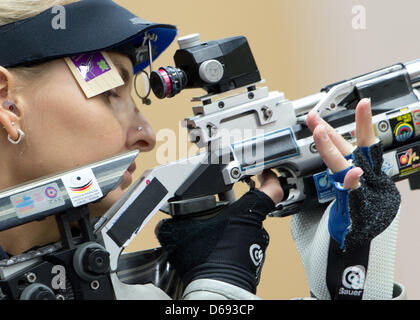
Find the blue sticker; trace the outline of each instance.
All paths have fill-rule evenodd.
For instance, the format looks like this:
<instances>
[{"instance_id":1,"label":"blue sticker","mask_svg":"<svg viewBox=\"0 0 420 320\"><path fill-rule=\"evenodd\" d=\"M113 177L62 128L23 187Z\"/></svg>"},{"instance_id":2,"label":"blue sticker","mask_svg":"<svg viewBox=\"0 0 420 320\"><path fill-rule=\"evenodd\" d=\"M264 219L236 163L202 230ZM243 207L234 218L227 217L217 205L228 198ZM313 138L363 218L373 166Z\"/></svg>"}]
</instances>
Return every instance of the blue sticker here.
<instances>
[{"instance_id":1,"label":"blue sticker","mask_svg":"<svg viewBox=\"0 0 420 320\"><path fill-rule=\"evenodd\" d=\"M318 196L318 199L319 203L325 203L334 200L336 195L334 187L334 185L330 179L327 172L325 171L320 173L313 175L313 177Z\"/></svg>"},{"instance_id":2,"label":"blue sticker","mask_svg":"<svg viewBox=\"0 0 420 320\"><path fill-rule=\"evenodd\" d=\"M33 189L24 192L10 197L11 202L15 208L16 214L18 218L25 218L32 215L59 207L65 205L65 201L56 182L50 184Z\"/></svg>"}]
</instances>

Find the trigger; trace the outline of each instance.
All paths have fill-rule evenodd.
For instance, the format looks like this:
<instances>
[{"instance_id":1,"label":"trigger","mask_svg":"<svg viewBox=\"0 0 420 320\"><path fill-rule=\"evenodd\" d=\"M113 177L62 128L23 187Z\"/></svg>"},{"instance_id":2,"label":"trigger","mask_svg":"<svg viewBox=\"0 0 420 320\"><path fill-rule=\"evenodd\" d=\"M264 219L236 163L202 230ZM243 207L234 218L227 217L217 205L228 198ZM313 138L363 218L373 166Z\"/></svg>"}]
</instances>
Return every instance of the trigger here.
<instances>
[{"instance_id":1,"label":"trigger","mask_svg":"<svg viewBox=\"0 0 420 320\"><path fill-rule=\"evenodd\" d=\"M287 178L288 177L280 176L279 175L278 179L281 186L283 190L284 194L284 198L286 201L289 197L290 191L291 189L295 189L297 188L296 184L292 184L288 183Z\"/></svg>"}]
</instances>

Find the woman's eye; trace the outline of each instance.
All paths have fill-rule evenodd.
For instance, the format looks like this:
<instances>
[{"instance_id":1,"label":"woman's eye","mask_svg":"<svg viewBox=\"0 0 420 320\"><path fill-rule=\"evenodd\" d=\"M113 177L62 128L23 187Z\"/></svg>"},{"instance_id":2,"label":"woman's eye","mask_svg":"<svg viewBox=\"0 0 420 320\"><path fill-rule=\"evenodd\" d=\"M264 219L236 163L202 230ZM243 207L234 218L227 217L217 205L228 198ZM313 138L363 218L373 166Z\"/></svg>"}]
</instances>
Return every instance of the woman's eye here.
<instances>
[{"instance_id":1,"label":"woman's eye","mask_svg":"<svg viewBox=\"0 0 420 320\"><path fill-rule=\"evenodd\" d=\"M110 90L105 92L105 96L109 98L110 97L118 98L119 96L115 90Z\"/></svg>"}]
</instances>

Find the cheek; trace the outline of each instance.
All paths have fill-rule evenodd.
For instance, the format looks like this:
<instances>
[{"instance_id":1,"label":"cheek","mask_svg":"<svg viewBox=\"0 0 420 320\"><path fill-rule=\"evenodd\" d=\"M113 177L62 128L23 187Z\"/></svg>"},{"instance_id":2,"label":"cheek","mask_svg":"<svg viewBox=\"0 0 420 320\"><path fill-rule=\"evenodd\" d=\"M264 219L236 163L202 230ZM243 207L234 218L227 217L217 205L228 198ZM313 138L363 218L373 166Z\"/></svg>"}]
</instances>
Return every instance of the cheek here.
<instances>
[{"instance_id":1,"label":"cheek","mask_svg":"<svg viewBox=\"0 0 420 320\"><path fill-rule=\"evenodd\" d=\"M124 149L126 139L126 135L120 123L109 108L101 98L95 98L87 100L79 88L70 86L65 87L50 85L47 91L39 92L31 106L31 112L25 124L27 132L28 151L33 154L33 159L38 164L40 169L49 173L61 170L67 170L82 165L98 161L116 155Z\"/></svg>"}]
</instances>

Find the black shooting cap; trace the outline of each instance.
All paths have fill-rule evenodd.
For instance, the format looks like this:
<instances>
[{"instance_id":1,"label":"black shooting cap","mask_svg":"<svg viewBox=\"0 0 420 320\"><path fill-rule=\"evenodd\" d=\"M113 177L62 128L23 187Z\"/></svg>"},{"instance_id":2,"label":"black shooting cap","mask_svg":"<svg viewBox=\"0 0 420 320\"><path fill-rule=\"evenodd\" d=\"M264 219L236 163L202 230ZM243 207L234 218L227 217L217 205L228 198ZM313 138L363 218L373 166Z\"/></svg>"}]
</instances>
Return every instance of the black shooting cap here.
<instances>
[{"instance_id":1,"label":"black shooting cap","mask_svg":"<svg viewBox=\"0 0 420 320\"><path fill-rule=\"evenodd\" d=\"M151 41L153 59L155 59L169 46L176 36L177 32L176 27L172 25L148 22L110 0L82 0L64 6L65 28L54 28L53 20L57 15L57 10L49 9L33 17L5 25L0 27L0 66L7 67L25 66L63 57L98 51L119 51L129 56L134 66L134 74L149 66L149 56L139 49L143 43L145 33L152 34L156 37Z\"/></svg>"}]
</instances>

